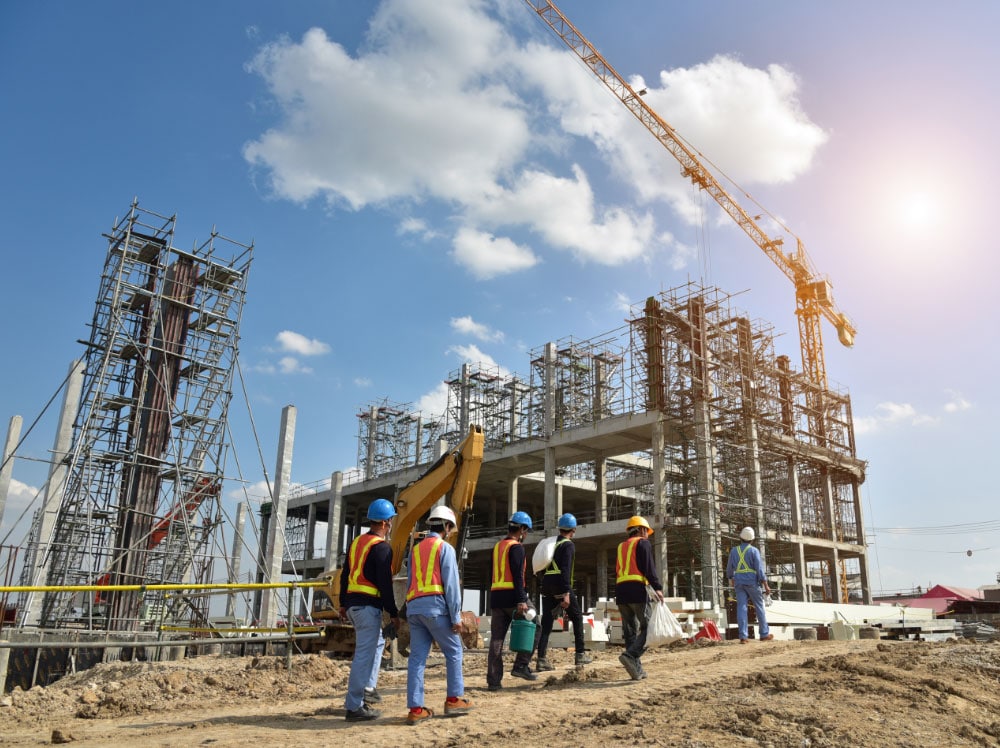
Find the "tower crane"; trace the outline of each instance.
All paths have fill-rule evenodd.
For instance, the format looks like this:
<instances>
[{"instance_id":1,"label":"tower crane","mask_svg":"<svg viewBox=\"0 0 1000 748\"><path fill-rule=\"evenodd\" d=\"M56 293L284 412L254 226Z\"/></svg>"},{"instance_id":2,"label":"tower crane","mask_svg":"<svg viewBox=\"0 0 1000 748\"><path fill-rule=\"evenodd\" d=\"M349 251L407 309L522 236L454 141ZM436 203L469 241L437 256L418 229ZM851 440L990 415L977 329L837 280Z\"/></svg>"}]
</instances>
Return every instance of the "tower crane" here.
<instances>
[{"instance_id":1,"label":"tower crane","mask_svg":"<svg viewBox=\"0 0 1000 748\"><path fill-rule=\"evenodd\" d=\"M681 164L681 174L707 192L753 241L794 284L803 371L808 380L821 392L828 389L820 318L825 317L834 327L842 344L848 347L853 346L856 330L848 317L834 304L831 282L815 270L800 239L796 238L796 249L790 253L783 250L783 238L771 238L748 212L731 196L684 142L673 128L656 113L553 3L546 0L524 0L536 13ZM822 410L814 405L813 412L819 414Z\"/></svg>"},{"instance_id":2,"label":"tower crane","mask_svg":"<svg viewBox=\"0 0 1000 748\"><path fill-rule=\"evenodd\" d=\"M680 163L682 175L708 193L794 285L803 373L811 385L806 392L811 434L820 445L825 445L826 433L824 398L829 386L826 369L820 318L825 317L836 329L839 341L846 347L853 347L856 330L848 316L839 310L833 300L832 284L814 268L801 240L796 236L796 249L790 252L784 251L782 238L769 236L749 213L729 194L672 127L641 98L645 91L636 92L561 11L550 0L524 0L528 5ZM846 570L841 561L840 582L843 599L848 600ZM828 562L824 562L832 584L833 574ZM831 530L835 532L834 521L830 517Z\"/></svg>"}]
</instances>

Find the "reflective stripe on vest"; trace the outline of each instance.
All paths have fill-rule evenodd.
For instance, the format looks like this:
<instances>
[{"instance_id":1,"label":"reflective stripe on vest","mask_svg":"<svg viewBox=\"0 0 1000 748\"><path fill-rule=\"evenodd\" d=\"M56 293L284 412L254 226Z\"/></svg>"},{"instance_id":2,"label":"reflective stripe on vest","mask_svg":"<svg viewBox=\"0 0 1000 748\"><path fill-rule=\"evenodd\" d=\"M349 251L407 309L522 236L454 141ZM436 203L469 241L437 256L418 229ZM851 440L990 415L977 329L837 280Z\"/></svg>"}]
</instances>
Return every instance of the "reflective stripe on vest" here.
<instances>
[{"instance_id":1,"label":"reflective stripe on vest","mask_svg":"<svg viewBox=\"0 0 1000 748\"><path fill-rule=\"evenodd\" d=\"M735 573L755 573L755 570L750 567L746 562L744 554L749 547L749 545L741 545L736 547L739 559L738 563L735 570Z\"/></svg>"},{"instance_id":2,"label":"reflective stripe on vest","mask_svg":"<svg viewBox=\"0 0 1000 748\"><path fill-rule=\"evenodd\" d=\"M513 572L509 565L509 553L510 547L520 542L510 538L505 538L496 544L493 551L493 568L491 590L514 589L514 581ZM522 569L522 581L524 572Z\"/></svg>"},{"instance_id":3,"label":"reflective stripe on vest","mask_svg":"<svg viewBox=\"0 0 1000 748\"><path fill-rule=\"evenodd\" d=\"M411 567L411 582L405 599L409 601L417 597L436 595L443 595L444 591L440 566L440 549L444 542L440 537L429 536L416 545L412 550Z\"/></svg>"},{"instance_id":4,"label":"reflective stripe on vest","mask_svg":"<svg viewBox=\"0 0 1000 748\"><path fill-rule=\"evenodd\" d=\"M558 575L562 573L555 561L554 555L559 546L565 542L570 542L570 539L565 537L559 539L556 543L553 552L553 558L549 565L545 570L544 575ZM572 582L572 568L571 570L571 584Z\"/></svg>"},{"instance_id":5,"label":"reflective stripe on vest","mask_svg":"<svg viewBox=\"0 0 1000 748\"><path fill-rule=\"evenodd\" d=\"M648 585L648 581L638 568L636 558L636 546L643 539L637 536L623 541L618 548L616 563L616 583L629 582L640 582Z\"/></svg>"},{"instance_id":6,"label":"reflective stripe on vest","mask_svg":"<svg viewBox=\"0 0 1000 748\"><path fill-rule=\"evenodd\" d=\"M364 565L373 547L379 543L384 542L385 539L371 533L367 533L356 538L352 543L349 551L350 575L348 582L347 592L364 594L376 597L380 595L379 591L376 585L364 576Z\"/></svg>"}]
</instances>

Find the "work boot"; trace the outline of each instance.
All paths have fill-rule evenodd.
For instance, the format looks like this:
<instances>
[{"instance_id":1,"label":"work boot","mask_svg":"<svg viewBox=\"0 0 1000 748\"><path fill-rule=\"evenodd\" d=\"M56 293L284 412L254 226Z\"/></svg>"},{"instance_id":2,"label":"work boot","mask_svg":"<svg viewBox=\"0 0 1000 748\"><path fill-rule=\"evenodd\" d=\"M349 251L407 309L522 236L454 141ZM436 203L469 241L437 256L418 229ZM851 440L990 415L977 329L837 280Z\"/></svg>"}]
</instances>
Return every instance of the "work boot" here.
<instances>
[{"instance_id":1,"label":"work boot","mask_svg":"<svg viewBox=\"0 0 1000 748\"><path fill-rule=\"evenodd\" d=\"M528 665L514 667L511 672L512 676L524 679L530 681L535 681L539 677L534 673L532 673Z\"/></svg>"},{"instance_id":2,"label":"work boot","mask_svg":"<svg viewBox=\"0 0 1000 748\"><path fill-rule=\"evenodd\" d=\"M375 720L381 716L381 712L370 707L367 703L363 703L361 707L355 710L346 710L345 721L364 721Z\"/></svg>"},{"instance_id":3,"label":"work boot","mask_svg":"<svg viewBox=\"0 0 1000 748\"><path fill-rule=\"evenodd\" d=\"M382 698L375 688L366 688L364 690L364 694L363 698L365 703L370 705L380 703Z\"/></svg>"},{"instance_id":4,"label":"work boot","mask_svg":"<svg viewBox=\"0 0 1000 748\"><path fill-rule=\"evenodd\" d=\"M444 711L445 715L456 715L468 713L473 707L472 701L466 698L458 697L453 700L449 698L445 701Z\"/></svg>"},{"instance_id":5,"label":"work boot","mask_svg":"<svg viewBox=\"0 0 1000 748\"><path fill-rule=\"evenodd\" d=\"M555 670L554 666L544 657L538 657L536 664L535 672L551 671Z\"/></svg>"},{"instance_id":6,"label":"work boot","mask_svg":"<svg viewBox=\"0 0 1000 748\"><path fill-rule=\"evenodd\" d=\"M585 652L577 652L575 655L575 666L582 666L590 664L593 662L593 658Z\"/></svg>"},{"instance_id":7,"label":"work boot","mask_svg":"<svg viewBox=\"0 0 1000 748\"><path fill-rule=\"evenodd\" d=\"M432 717L433 713L432 710L422 707L411 708L406 717L406 725L415 725Z\"/></svg>"},{"instance_id":8,"label":"work boot","mask_svg":"<svg viewBox=\"0 0 1000 748\"><path fill-rule=\"evenodd\" d=\"M630 676L632 680L641 680L641 672L639 663L631 655L624 653L619 656L619 660Z\"/></svg>"},{"instance_id":9,"label":"work boot","mask_svg":"<svg viewBox=\"0 0 1000 748\"><path fill-rule=\"evenodd\" d=\"M768 635L760 637L761 642L762 641L770 641L774 639L774 635L769 633Z\"/></svg>"},{"instance_id":10,"label":"work boot","mask_svg":"<svg viewBox=\"0 0 1000 748\"><path fill-rule=\"evenodd\" d=\"M493 692L502 691L503 687L501 683L495 684L488 684L487 689L488 691Z\"/></svg>"}]
</instances>

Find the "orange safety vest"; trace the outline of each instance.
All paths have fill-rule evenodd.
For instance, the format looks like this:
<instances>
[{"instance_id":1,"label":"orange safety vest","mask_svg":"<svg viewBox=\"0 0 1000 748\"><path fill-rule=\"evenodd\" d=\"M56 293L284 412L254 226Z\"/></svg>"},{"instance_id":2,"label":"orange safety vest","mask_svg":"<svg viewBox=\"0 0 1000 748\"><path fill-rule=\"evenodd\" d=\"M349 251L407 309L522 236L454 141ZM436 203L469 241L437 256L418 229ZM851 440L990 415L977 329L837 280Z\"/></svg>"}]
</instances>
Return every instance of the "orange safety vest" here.
<instances>
[{"instance_id":1,"label":"orange safety vest","mask_svg":"<svg viewBox=\"0 0 1000 748\"><path fill-rule=\"evenodd\" d=\"M513 572L508 563L510 547L520 542L510 538L505 538L496 544L493 551L493 569L491 590L514 589L514 581ZM521 578L523 582L527 559L525 558L524 567L521 571Z\"/></svg>"},{"instance_id":2,"label":"orange safety vest","mask_svg":"<svg viewBox=\"0 0 1000 748\"><path fill-rule=\"evenodd\" d=\"M629 582L640 582L648 585L648 581L638 568L636 560L636 546L643 538L636 536L623 541L618 547L616 565L616 583Z\"/></svg>"},{"instance_id":3,"label":"orange safety vest","mask_svg":"<svg viewBox=\"0 0 1000 748\"><path fill-rule=\"evenodd\" d=\"M372 548L379 543L384 542L384 538L369 533L356 537L349 550L350 575L348 581L347 592L364 594L376 597L380 596L379 590L375 584L364 576L364 565Z\"/></svg>"},{"instance_id":4,"label":"orange safety vest","mask_svg":"<svg viewBox=\"0 0 1000 748\"><path fill-rule=\"evenodd\" d=\"M429 536L413 547L411 561L411 579L406 598L407 602L417 597L436 595L444 595L444 590L440 565L440 549L444 542L440 537Z\"/></svg>"}]
</instances>

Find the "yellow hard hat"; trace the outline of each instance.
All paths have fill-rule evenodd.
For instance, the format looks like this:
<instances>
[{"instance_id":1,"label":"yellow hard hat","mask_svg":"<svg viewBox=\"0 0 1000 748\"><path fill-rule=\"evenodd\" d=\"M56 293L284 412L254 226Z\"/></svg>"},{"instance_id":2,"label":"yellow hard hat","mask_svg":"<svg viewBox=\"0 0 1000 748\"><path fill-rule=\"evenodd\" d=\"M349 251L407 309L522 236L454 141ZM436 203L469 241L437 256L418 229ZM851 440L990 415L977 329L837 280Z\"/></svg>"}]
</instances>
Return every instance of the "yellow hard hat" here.
<instances>
[{"instance_id":1,"label":"yellow hard hat","mask_svg":"<svg viewBox=\"0 0 1000 748\"><path fill-rule=\"evenodd\" d=\"M640 516L632 516L627 523L627 529L638 527L644 527L649 531L648 534L652 535L654 531L649 524L646 519Z\"/></svg>"}]
</instances>

